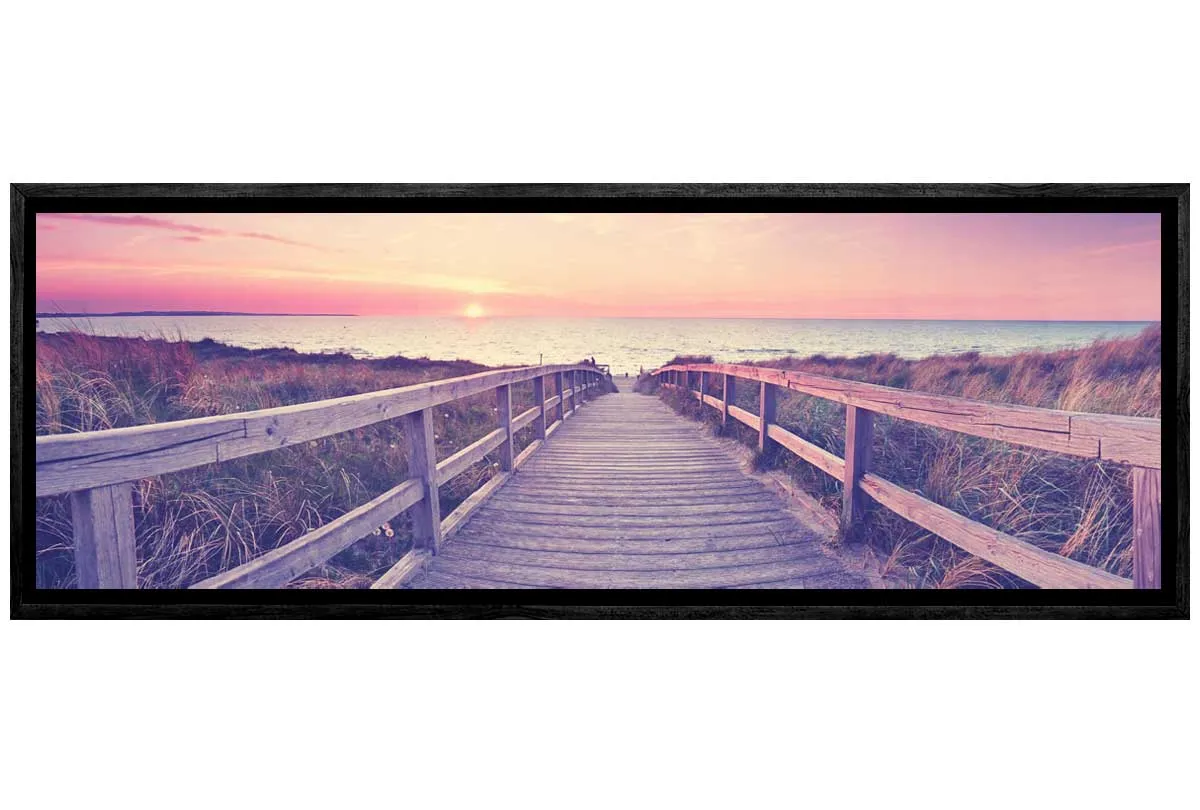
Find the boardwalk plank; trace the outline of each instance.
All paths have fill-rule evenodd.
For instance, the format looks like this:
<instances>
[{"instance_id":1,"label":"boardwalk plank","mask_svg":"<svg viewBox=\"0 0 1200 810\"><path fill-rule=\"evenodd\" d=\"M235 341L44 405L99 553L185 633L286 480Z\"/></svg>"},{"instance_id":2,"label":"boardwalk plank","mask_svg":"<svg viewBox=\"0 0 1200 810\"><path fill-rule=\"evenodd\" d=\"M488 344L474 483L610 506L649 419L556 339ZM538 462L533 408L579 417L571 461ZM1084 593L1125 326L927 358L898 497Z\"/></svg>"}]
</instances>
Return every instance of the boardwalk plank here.
<instances>
[{"instance_id":1,"label":"boardwalk plank","mask_svg":"<svg viewBox=\"0 0 1200 810\"><path fill-rule=\"evenodd\" d=\"M508 517L489 516L483 520L470 523L482 527L472 530L518 537L553 537L583 539L638 539L649 540L694 537L780 536L785 537L800 531L793 520L782 515L772 520L729 525L680 527L667 525L651 526L611 526L595 520L552 523L531 524Z\"/></svg>"},{"instance_id":2,"label":"boardwalk plank","mask_svg":"<svg viewBox=\"0 0 1200 810\"><path fill-rule=\"evenodd\" d=\"M772 546L759 548L710 552L694 552L647 554L590 553L504 548L463 543L446 547L442 554L443 559L544 567L571 570L604 571L676 571L756 565L781 562L804 564L810 574L837 572L841 568L833 559L823 555L805 554L801 546Z\"/></svg>"},{"instance_id":3,"label":"boardwalk plank","mask_svg":"<svg viewBox=\"0 0 1200 810\"><path fill-rule=\"evenodd\" d=\"M702 588L715 588L775 581L800 577L814 572L810 561L805 559L754 565L656 571L588 571L448 558L438 558L437 565L439 572L455 575L474 576L523 585L542 587L616 589Z\"/></svg>"},{"instance_id":4,"label":"boardwalk plank","mask_svg":"<svg viewBox=\"0 0 1200 810\"><path fill-rule=\"evenodd\" d=\"M461 533L455 540L455 548L458 544L485 545L541 551L562 551L586 554L657 554L724 551L776 547L787 545L798 547L798 552L813 555L821 553L808 537L798 533L777 536L765 535L749 535L710 537L697 537L687 536L672 538L629 539L565 538L494 534L471 534Z\"/></svg>"}]
</instances>

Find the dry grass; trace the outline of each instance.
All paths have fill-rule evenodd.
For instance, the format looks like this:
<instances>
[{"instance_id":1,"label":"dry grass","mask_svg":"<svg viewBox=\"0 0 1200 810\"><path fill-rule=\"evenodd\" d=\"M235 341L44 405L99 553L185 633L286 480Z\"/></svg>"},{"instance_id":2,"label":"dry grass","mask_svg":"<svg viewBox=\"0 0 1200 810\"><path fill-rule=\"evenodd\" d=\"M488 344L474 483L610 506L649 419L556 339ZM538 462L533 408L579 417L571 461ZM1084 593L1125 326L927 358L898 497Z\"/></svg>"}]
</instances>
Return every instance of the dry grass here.
<instances>
[{"instance_id":1,"label":"dry grass","mask_svg":"<svg viewBox=\"0 0 1200 810\"><path fill-rule=\"evenodd\" d=\"M35 381L36 431L39 435L106 429L308 402L475 373L485 367L464 361L440 362L418 359L357 360L346 355L304 355L285 349L250 351L216 343L94 337L77 332L37 336ZM179 588L239 565L366 502L408 477L403 430L396 421L388 421L301 445L137 482L134 499L139 585L150 588ZM410 525L403 514L293 584L297 587L366 587L411 547ZM65 496L37 500L37 583L46 589L75 586L69 504ZM490 392L435 408L437 457L442 460L498 427L494 395ZM441 505L445 515L497 472L498 457L489 457L441 488ZM533 406L531 382L513 387L514 414ZM532 439L530 428L517 434L518 452Z\"/></svg>"},{"instance_id":2,"label":"dry grass","mask_svg":"<svg viewBox=\"0 0 1200 810\"><path fill-rule=\"evenodd\" d=\"M1132 574L1132 501L1129 469L1118 465L1023 448L877 415L873 449L873 471L973 519L1049 550L1126 577ZM1162 416L1161 327L1156 324L1134 338L1099 341L1084 349L990 357L972 353L908 361L889 355L843 358L812 357L763 362L764 366L803 371L933 393L1050 408L1151 417ZM914 586L946 588L1025 587L1029 584L964 552L882 508L872 508L862 536L878 553L888 571ZM779 392L776 417L781 425L832 453L844 455L845 409L836 403L794 392ZM758 464L783 468L833 512L840 508L841 483L785 452L759 460ZM739 386L737 405L757 414L757 386ZM666 397L680 412L698 413L698 402L672 394ZM739 423L731 432L751 444L757 436Z\"/></svg>"}]
</instances>

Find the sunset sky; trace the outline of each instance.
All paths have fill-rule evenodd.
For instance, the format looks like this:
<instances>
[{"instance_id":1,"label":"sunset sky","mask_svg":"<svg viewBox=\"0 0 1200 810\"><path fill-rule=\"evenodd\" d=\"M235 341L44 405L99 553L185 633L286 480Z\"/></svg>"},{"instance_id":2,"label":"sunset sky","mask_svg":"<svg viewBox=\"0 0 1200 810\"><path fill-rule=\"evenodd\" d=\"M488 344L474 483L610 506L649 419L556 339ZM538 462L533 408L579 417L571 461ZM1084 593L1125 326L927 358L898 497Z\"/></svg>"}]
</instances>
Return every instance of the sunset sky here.
<instances>
[{"instance_id":1,"label":"sunset sky","mask_svg":"<svg viewBox=\"0 0 1200 810\"><path fill-rule=\"evenodd\" d=\"M38 311L222 310L262 312L502 316L509 315L1102 320L1156 320L1160 318L1160 228L1157 214L485 214L38 214L36 238L36 295Z\"/></svg>"}]
</instances>

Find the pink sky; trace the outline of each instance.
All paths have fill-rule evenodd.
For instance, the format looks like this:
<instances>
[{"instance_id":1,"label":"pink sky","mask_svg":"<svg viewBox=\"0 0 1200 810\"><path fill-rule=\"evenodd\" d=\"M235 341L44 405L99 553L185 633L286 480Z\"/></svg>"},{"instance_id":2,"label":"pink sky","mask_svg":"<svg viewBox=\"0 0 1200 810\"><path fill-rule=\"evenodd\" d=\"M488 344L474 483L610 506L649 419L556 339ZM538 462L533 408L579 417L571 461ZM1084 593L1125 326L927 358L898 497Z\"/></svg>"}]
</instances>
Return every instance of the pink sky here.
<instances>
[{"instance_id":1,"label":"pink sky","mask_svg":"<svg viewBox=\"0 0 1200 810\"><path fill-rule=\"evenodd\" d=\"M1156 320L1160 318L1160 228L1157 214L697 214L38 214L36 238L36 298L38 311L218 310L263 312L454 315L471 308L489 315L526 315L1103 320Z\"/></svg>"}]
</instances>

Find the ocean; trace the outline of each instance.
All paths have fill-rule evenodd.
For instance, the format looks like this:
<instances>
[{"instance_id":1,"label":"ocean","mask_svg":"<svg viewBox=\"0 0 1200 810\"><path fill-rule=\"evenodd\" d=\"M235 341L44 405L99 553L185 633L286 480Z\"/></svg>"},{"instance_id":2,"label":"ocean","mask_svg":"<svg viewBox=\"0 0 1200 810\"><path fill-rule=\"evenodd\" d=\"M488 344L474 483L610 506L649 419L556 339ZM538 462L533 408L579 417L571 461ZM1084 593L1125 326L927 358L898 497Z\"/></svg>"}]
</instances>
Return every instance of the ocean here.
<instances>
[{"instance_id":1,"label":"ocean","mask_svg":"<svg viewBox=\"0 0 1200 810\"><path fill-rule=\"evenodd\" d=\"M909 359L968 351L1004 355L1030 350L1082 347L1101 337L1133 336L1149 324L1142 322L1077 322L655 318L497 318L369 316L270 316L153 316L77 318L39 318L39 331L51 332L76 329L102 335L157 337L192 340L207 338L246 348L288 347L306 353L343 352L366 359L400 355L441 360L464 359L487 365L525 365L572 362L588 356L610 365L616 375L660 366L677 354L711 355L719 362L736 362L802 355L854 356L890 352Z\"/></svg>"}]
</instances>

